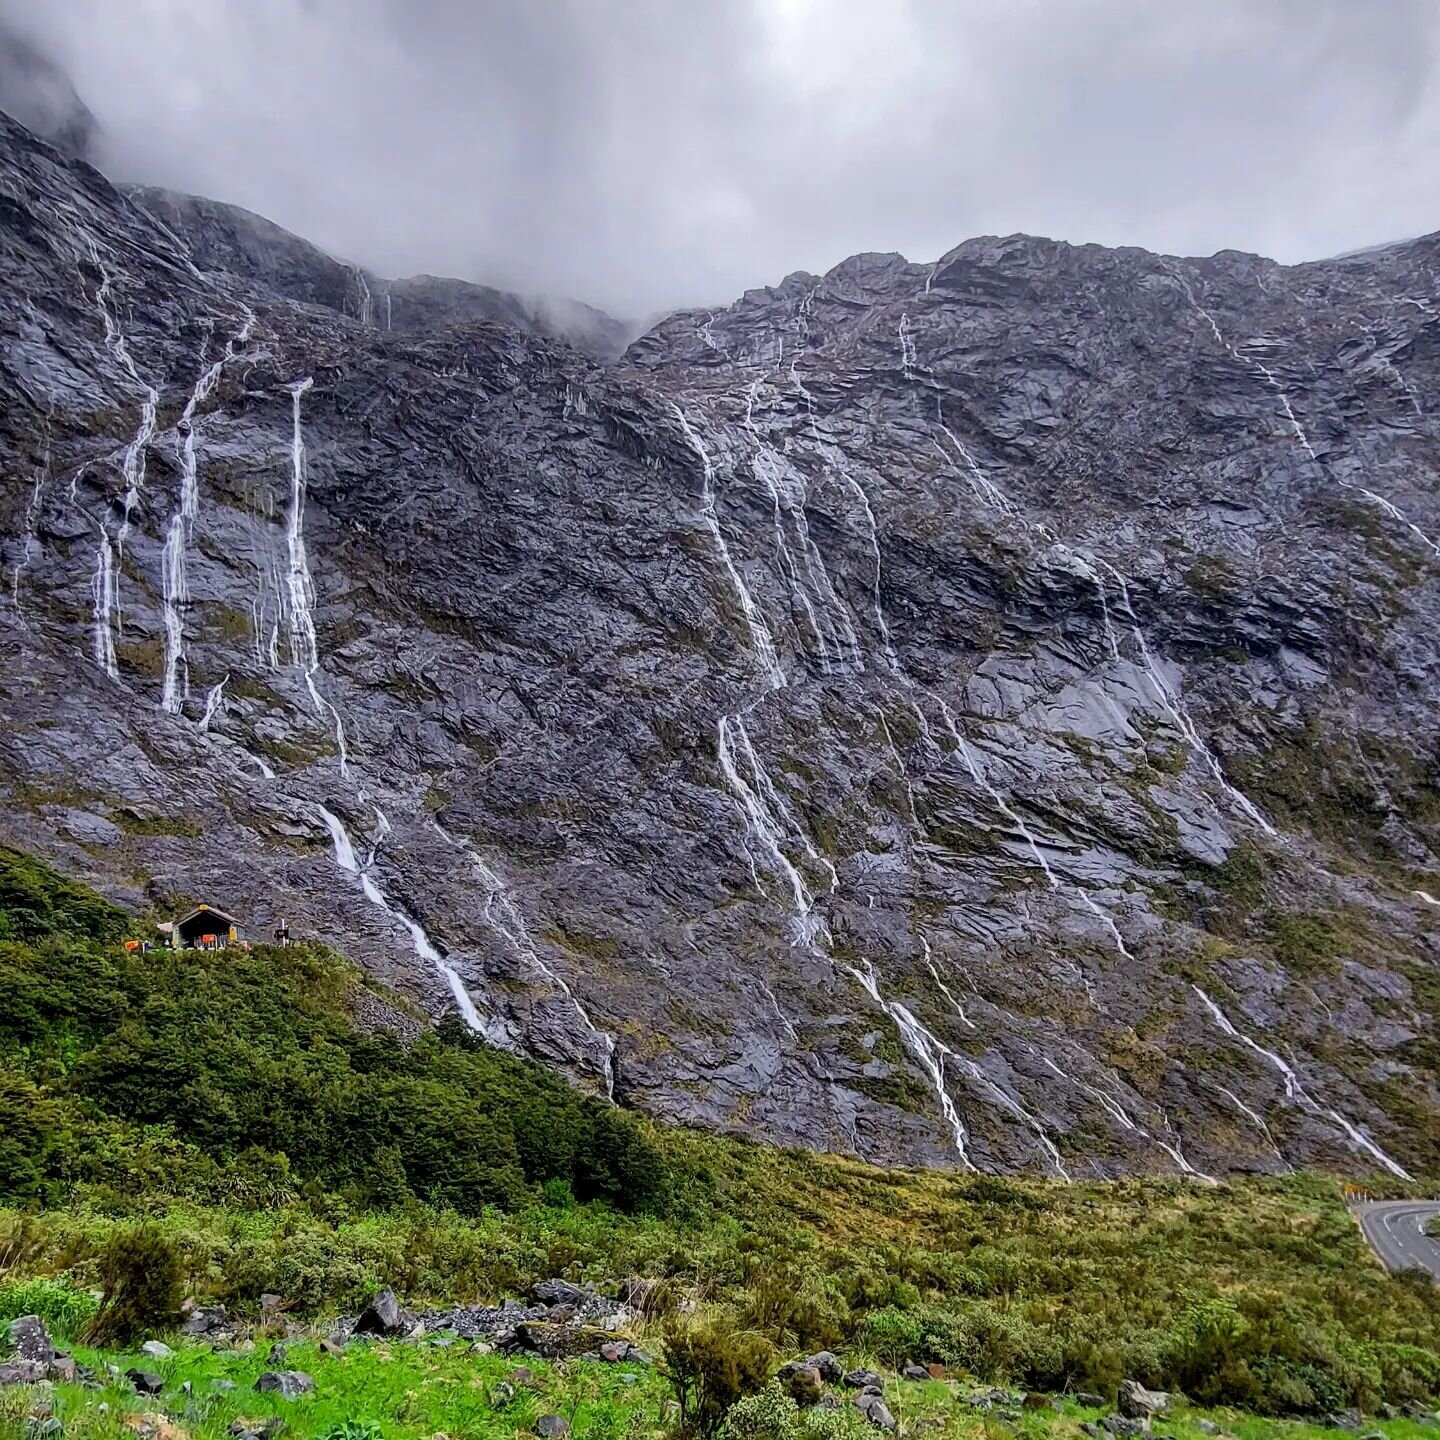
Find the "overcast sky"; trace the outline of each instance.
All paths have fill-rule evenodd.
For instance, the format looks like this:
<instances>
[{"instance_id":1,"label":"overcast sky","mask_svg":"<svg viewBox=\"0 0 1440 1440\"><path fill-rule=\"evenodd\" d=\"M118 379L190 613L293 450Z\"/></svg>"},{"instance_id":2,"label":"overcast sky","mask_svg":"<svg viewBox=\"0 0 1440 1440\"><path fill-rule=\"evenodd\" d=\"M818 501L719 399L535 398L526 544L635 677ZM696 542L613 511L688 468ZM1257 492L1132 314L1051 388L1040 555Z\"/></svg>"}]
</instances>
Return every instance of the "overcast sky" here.
<instances>
[{"instance_id":1,"label":"overcast sky","mask_svg":"<svg viewBox=\"0 0 1440 1440\"><path fill-rule=\"evenodd\" d=\"M720 302L800 268L822 271L856 250L897 250L925 262L971 235L1017 231L1194 254L1239 247L1294 261L1440 229L1440 5L1433 0L0 0L49 46L105 128L109 173L233 200L387 275L430 271L589 300L628 317L688 304Z\"/></svg>"}]
</instances>

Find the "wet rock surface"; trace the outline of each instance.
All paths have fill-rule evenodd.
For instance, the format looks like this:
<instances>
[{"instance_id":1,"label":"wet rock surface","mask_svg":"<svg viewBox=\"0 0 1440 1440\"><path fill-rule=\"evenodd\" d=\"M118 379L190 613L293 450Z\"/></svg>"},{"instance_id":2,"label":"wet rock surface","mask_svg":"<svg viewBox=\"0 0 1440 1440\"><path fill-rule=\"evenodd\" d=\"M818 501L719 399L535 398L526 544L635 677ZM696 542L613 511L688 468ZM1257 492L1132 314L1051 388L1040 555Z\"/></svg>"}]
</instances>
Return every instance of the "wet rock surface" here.
<instances>
[{"instance_id":1,"label":"wet rock surface","mask_svg":"<svg viewBox=\"0 0 1440 1440\"><path fill-rule=\"evenodd\" d=\"M1433 238L1291 269L1230 252L1200 262L1017 237L968 241L931 266L875 254L748 293L725 311L672 315L605 366L535 328L433 314L421 329L381 328L346 266L328 272L297 238L137 203L7 121L0 125L0 714L0 831L135 909L220 903L261 940L280 926L333 943L433 1017L455 1011L488 1037L657 1116L885 1161L1063 1175L1436 1167L1439 1102L1433 1075L1436 863L1436 434L1428 409L1440 386Z\"/></svg>"}]
</instances>

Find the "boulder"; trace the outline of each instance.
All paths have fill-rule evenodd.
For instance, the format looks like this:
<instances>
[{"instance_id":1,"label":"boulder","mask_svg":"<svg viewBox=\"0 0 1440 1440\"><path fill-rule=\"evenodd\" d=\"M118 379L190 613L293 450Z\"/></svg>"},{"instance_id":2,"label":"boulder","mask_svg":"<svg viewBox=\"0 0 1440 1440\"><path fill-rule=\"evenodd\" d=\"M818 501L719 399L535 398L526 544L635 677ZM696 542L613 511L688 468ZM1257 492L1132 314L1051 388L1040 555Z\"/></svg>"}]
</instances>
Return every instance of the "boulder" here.
<instances>
[{"instance_id":1,"label":"boulder","mask_svg":"<svg viewBox=\"0 0 1440 1440\"><path fill-rule=\"evenodd\" d=\"M1104 1418L1100 1423L1104 1430L1113 1436L1125 1438L1143 1435L1146 1431L1148 1422L1113 1414Z\"/></svg>"},{"instance_id":2,"label":"boulder","mask_svg":"<svg viewBox=\"0 0 1440 1440\"><path fill-rule=\"evenodd\" d=\"M181 1333L193 1337L209 1336L226 1328L229 1322L229 1317L223 1306L194 1306L181 1326Z\"/></svg>"},{"instance_id":3,"label":"boulder","mask_svg":"<svg viewBox=\"0 0 1440 1440\"><path fill-rule=\"evenodd\" d=\"M69 1354L57 1353L46 1369L47 1378L56 1383L75 1383L81 1379L80 1368L75 1360Z\"/></svg>"},{"instance_id":4,"label":"boulder","mask_svg":"<svg viewBox=\"0 0 1440 1440\"><path fill-rule=\"evenodd\" d=\"M168 1359L175 1353L169 1346L158 1340L149 1340L140 1345L140 1353L148 1358L157 1359Z\"/></svg>"},{"instance_id":5,"label":"boulder","mask_svg":"<svg viewBox=\"0 0 1440 1440\"><path fill-rule=\"evenodd\" d=\"M189 1440L188 1433L167 1416L157 1412L146 1412L125 1416L123 1423L125 1429L143 1440Z\"/></svg>"},{"instance_id":6,"label":"boulder","mask_svg":"<svg viewBox=\"0 0 1440 1440\"><path fill-rule=\"evenodd\" d=\"M1169 1407L1171 1398L1168 1393L1149 1390L1137 1381L1128 1379L1121 1382L1118 1399L1118 1409L1123 1417L1148 1422Z\"/></svg>"},{"instance_id":7,"label":"boulder","mask_svg":"<svg viewBox=\"0 0 1440 1440\"><path fill-rule=\"evenodd\" d=\"M562 1440L570 1434L570 1423L565 1417L555 1414L547 1414L539 1417L535 1423L535 1433L544 1440Z\"/></svg>"},{"instance_id":8,"label":"boulder","mask_svg":"<svg viewBox=\"0 0 1440 1440\"><path fill-rule=\"evenodd\" d=\"M593 1291L559 1279L550 1279L537 1282L532 1286L531 1295L539 1303L549 1306L565 1305L574 1307L578 1309L594 1298Z\"/></svg>"},{"instance_id":9,"label":"boulder","mask_svg":"<svg viewBox=\"0 0 1440 1440\"><path fill-rule=\"evenodd\" d=\"M863 1392L854 1399L854 1405L872 1426L883 1431L892 1432L897 1428L897 1422L880 1395Z\"/></svg>"},{"instance_id":10,"label":"boulder","mask_svg":"<svg viewBox=\"0 0 1440 1440\"><path fill-rule=\"evenodd\" d=\"M828 1384L839 1384L843 1377L843 1368L837 1357L830 1351L822 1351L807 1358L805 1363L818 1371L823 1381Z\"/></svg>"},{"instance_id":11,"label":"boulder","mask_svg":"<svg viewBox=\"0 0 1440 1440\"><path fill-rule=\"evenodd\" d=\"M804 1409L818 1403L824 1392L822 1376L818 1368L807 1363L793 1362L783 1367L779 1374L781 1384L793 1400Z\"/></svg>"},{"instance_id":12,"label":"boulder","mask_svg":"<svg viewBox=\"0 0 1440 1440\"><path fill-rule=\"evenodd\" d=\"M1076 1392L1069 1397L1075 1404L1083 1408L1102 1409L1108 1404L1107 1400L1101 1395L1091 1392Z\"/></svg>"},{"instance_id":13,"label":"boulder","mask_svg":"<svg viewBox=\"0 0 1440 1440\"><path fill-rule=\"evenodd\" d=\"M19 1360L0 1365L0 1386L36 1383L44 1379L47 1373L47 1366L38 1362Z\"/></svg>"},{"instance_id":14,"label":"boulder","mask_svg":"<svg viewBox=\"0 0 1440 1440\"><path fill-rule=\"evenodd\" d=\"M137 1393L144 1394L159 1394L163 1389L164 1384L163 1377L157 1373L137 1368L131 1368L124 1372L125 1376Z\"/></svg>"},{"instance_id":15,"label":"boulder","mask_svg":"<svg viewBox=\"0 0 1440 1440\"><path fill-rule=\"evenodd\" d=\"M513 1345L548 1359L564 1359L573 1358L590 1351L599 1353L602 1346L613 1342L610 1333L595 1327L553 1323L549 1321L525 1320L515 1326Z\"/></svg>"},{"instance_id":16,"label":"boulder","mask_svg":"<svg viewBox=\"0 0 1440 1440\"><path fill-rule=\"evenodd\" d=\"M854 1389L864 1389L868 1387L873 1387L878 1391L883 1389L883 1378L876 1372L862 1368L857 1368L847 1372L843 1376L843 1383L848 1387Z\"/></svg>"},{"instance_id":17,"label":"boulder","mask_svg":"<svg viewBox=\"0 0 1440 1440\"><path fill-rule=\"evenodd\" d=\"M410 1320L403 1312L393 1290L387 1287L379 1292L370 1300L357 1319L354 1328L354 1333L384 1336L404 1335L410 1329Z\"/></svg>"},{"instance_id":18,"label":"boulder","mask_svg":"<svg viewBox=\"0 0 1440 1440\"><path fill-rule=\"evenodd\" d=\"M286 1399L293 1399L305 1394L312 1393L315 1388L315 1381L308 1373L292 1370L263 1372L257 1379L254 1387L257 1392L277 1394Z\"/></svg>"},{"instance_id":19,"label":"boulder","mask_svg":"<svg viewBox=\"0 0 1440 1440\"><path fill-rule=\"evenodd\" d=\"M626 1359L630 1349L628 1342L609 1341L601 1345L599 1351L599 1358L607 1363L616 1363Z\"/></svg>"},{"instance_id":20,"label":"boulder","mask_svg":"<svg viewBox=\"0 0 1440 1440\"><path fill-rule=\"evenodd\" d=\"M931 1377L927 1368L913 1363L907 1363L900 1372L903 1379L914 1381L928 1381Z\"/></svg>"},{"instance_id":21,"label":"boulder","mask_svg":"<svg viewBox=\"0 0 1440 1440\"><path fill-rule=\"evenodd\" d=\"M37 1315L25 1315L11 1321L9 1327L9 1342L11 1355L14 1360L48 1365L55 1357L55 1348L46 1328Z\"/></svg>"},{"instance_id":22,"label":"boulder","mask_svg":"<svg viewBox=\"0 0 1440 1440\"><path fill-rule=\"evenodd\" d=\"M240 1440L276 1440L285 1430L285 1422L277 1417L256 1417L242 1416L233 1421L228 1428L228 1434Z\"/></svg>"}]
</instances>

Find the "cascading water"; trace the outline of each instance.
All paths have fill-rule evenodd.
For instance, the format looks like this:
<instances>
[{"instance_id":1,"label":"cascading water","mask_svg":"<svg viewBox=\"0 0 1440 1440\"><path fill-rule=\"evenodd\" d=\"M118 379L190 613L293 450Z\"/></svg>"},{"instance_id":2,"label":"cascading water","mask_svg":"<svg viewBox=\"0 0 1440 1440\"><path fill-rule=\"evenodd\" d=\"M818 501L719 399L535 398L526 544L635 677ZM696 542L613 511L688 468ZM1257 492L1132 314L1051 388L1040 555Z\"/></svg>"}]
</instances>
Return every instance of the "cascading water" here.
<instances>
[{"instance_id":1,"label":"cascading water","mask_svg":"<svg viewBox=\"0 0 1440 1440\"><path fill-rule=\"evenodd\" d=\"M1121 1128L1153 1144L1170 1156L1182 1174L1213 1184L1215 1179L1195 1169L1185 1156L1178 1143L1171 1143L1140 1126L1126 1111L1118 1099L1100 1088L1064 1070L1051 1057L1040 1055L1041 1062L1056 1075L1099 1103ZM1163 1111L1158 1111L1161 1121L1174 1136L1174 1131Z\"/></svg>"},{"instance_id":2,"label":"cascading water","mask_svg":"<svg viewBox=\"0 0 1440 1440\"><path fill-rule=\"evenodd\" d=\"M1395 522L1406 527L1433 554L1440 558L1440 544L1413 522L1391 501L1366 487L1346 480L1329 469L1321 460L1295 412L1290 398L1276 374L1256 356L1243 354L1240 349L1226 339L1213 316L1197 299L1187 277L1170 262L1162 262L1168 274L1179 286L1191 308L1204 320L1218 344L1240 364L1259 376L1275 394L1295 439L1311 462L1317 466L1325 476L1344 488L1362 496ZM1418 401L1406 385L1418 414Z\"/></svg>"},{"instance_id":3,"label":"cascading water","mask_svg":"<svg viewBox=\"0 0 1440 1440\"><path fill-rule=\"evenodd\" d=\"M779 665L772 636L764 617L735 565L719 523L714 487L715 472L708 450L682 409L676 404L673 410L689 445L701 462L703 477L701 512L711 536L718 559L738 599L753 651L773 689L783 688L787 682Z\"/></svg>"},{"instance_id":4,"label":"cascading water","mask_svg":"<svg viewBox=\"0 0 1440 1440\"><path fill-rule=\"evenodd\" d=\"M369 873L368 866L361 866L346 828L339 817L322 805L316 804L313 808L331 837L335 862L340 869L358 878L362 892L373 906L397 922L407 931L416 954L435 967L447 983L461 1016L468 1028L496 1044L503 1043L493 1037L493 1029L481 1015L458 973L438 951L421 925L402 910L391 904Z\"/></svg>"},{"instance_id":5,"label":"cascading water","mask_svg":"<svg viewBox=\"0 0 1440 1440\"><path fill-rule=\"evenodd\" d=\"M856 665L858 638L811 535L806 510L807 497L803 480L764 442L754 419L753 408L763 377L753 383L747 397L744 425L756 450L751 469L771 500L777 559L789 585L791 595L803 611L815 640L822 673L832 674L839 668ZM799 545L799 559L787 535L787 523L795 529ZM813 590L819 604L819 612L810 597Z\"/></svg>"},{"instance_id":6,"label":"cascading water","mask_svg":"<svg viewBox=\"0 0 1440 1440\"><path fill-rule=\"evenodd\" d=\"M907 1048L930 1079L945 1121L950 1130L954 1147L964 1168L972 1171L976 1169L968 1154L968 1136L958 1111L945 1086L944 1069L946 1061L955 1058L953 1051L914 1017L902 1003L885 999L872 965L867 960L860 966L846 964L842 967L861 985L875 1003L895 1024Z\"/></svg>"},{"instance_id":7,"label":"cascading water","mask_svg":"<svg viewBox=\"0 0 1440 1440\"><path fill-rule=\"evenodd\" d=\"M600 1044L602 1080L607 1098L614 1102L616 1080L614 1063L617 1047L613 1035L597 1027L588 1010L562 975L545 962L506 882L484 858L468 844L455 838L435 820L431 826L447 844L465 856L486 892L482 913L486 923L516 955L523 959L547 981L562 993L584 1028Z\"/></svg>"},{"instance_id":8,"label":"cascading water","mask_svg":"<svg viewBox=\"0 0 1440 1440\"><path fill-rule=\"evenodd\" d=\"M292 398L292 492L287 527L288 568L286 586L291 663L302 669L306 687L318 716L332 718L342 777L348 773L348 756L344 726L339 711L321 695L315 677L319 669L318 641L313 617L314 587L309 568L303 529L307 487L307 457L302 428L301 401L314 382L307 376L288 387Z\"/></svg>"},{"instance_id":9,"label":"cascading water","mask_svg":"<svg viewBox=\"0 0 1440 1440\"><path fill-rule=\"evenodd\" d=\"M230 678L229 672L207 692L203 714L198 727L202 733L207 732L214 720L222 711L224 700L224 689Z\"/></svg>"},{"instance_id":10,"label":"cascading water","mask_svg":"<svg viewBox=\"0 0 1440 1440\"><path fill-rule=\"evenodd\" d=\"M97 550L96 564L92 579L92 651L95 663L113 682L119 679L112 618L118 606L115 555L108 534L102 525Z\"/></svg>"},{"instance_id":11,"label":"cascading water","mask_svg":"<svg viewBox=\"0 0 1440 1440\"><path fill-rule=\"evenodd\" d=\"M1101 560L1101 565L1113 576L1119 592L1122 612L1127 619L1146 675L1167 716L1180 732L1188 746L1203 761L1222 790L1247 817L1268 835L1275 836L1277 832L1260 810L1241 792L1227 780L1219 760L1204 741L1194 723L1186 712L1178 696L1159 671L1152 657L1132 605L1127 580L1116 568ZM1103 582L1097 573L1094 582L1103 591Z\"/></svg>"},{"instance_id":12,"label":"cascading water","mask_svg":"<svg viewBox=\"0 0 1440 1440\"><path fill-rule=\"evenodd\" d=\"M1366 1154L1398 1178L1408 1180L1412 1178L1403 1168L1351 1122L1336 1111L1315 1100L1307 1091L1294 1067L1275 1052L1264 1047L1236 1027L1218 1004L1200 986L1192 984L1192 989L1222 1033L1246 1046L1280 1074L1284 1083L1286 1097L1311 1113L1326 1118L1342 1130L1353 1148Z\"/></svg>"},{"instance_id":13,"label":"cascading water","mask_svg":"<svg viewBox=\"0 0 1440 1440\"><path fill-rule=\"evenodd\" d=\"M721 715L717 727L717 749L720 768L734 797L743 822L747 854L754 884L763 891L757 867L756 850L774 873L783 879L789 892L790 907L796 919L796 943L814 944L822 924L814 914L815 897L804 877L782 848L783 831L764 802L758 777L761 769L741 715ZM750 780L741 773L741 762L750 770Z\"/></svg>"},{"instance_id":14,"label":"cascading water","mask_svg":"<svg viewBox=\"0 0 1440 1440\"><path fill-rule=\"evenodd\" d=\"M185 525L182 509L173 516L169 526L162 557L162 584L163 618L166 640L161 706L167 713L180 714L188 685L188 677L182 679L183 660L183 608L189 602L185 558Z\"/></svg>"}]
</instances>

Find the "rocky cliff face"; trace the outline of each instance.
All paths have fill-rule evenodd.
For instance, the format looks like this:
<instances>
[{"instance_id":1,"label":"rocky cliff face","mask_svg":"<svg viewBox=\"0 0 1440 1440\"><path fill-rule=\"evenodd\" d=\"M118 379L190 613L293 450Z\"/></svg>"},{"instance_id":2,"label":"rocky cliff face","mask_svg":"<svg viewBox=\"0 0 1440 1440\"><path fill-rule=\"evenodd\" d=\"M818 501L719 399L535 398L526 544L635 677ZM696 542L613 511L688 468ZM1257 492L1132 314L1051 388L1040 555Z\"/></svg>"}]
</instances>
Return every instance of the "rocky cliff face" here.
<instances>
[{"instance_id":1,"label":"rocky cliff face","mask_svg":"<svg viewBox=\"0 0 1440 1440\"><path fill-rule=\"evenodd\" d=\"M658 1115L881 1160L1071 1175L1334 1167L1417 1172L1439 1166L1436 727L1436 430L1440 369L1433 240L1291 270L1235 253L1197 262L1020 238L967 241L932 267L872 254L747 295L723 312L673 315L607 366L529 328L478 322L380 330L341 301L276 281L293 236L226 262L9 123L3 131L3 422L3 830L138 909L203 901L333 942L438 1015L455 1008L486 1034Z\"/></svg>"}]
</instances>

